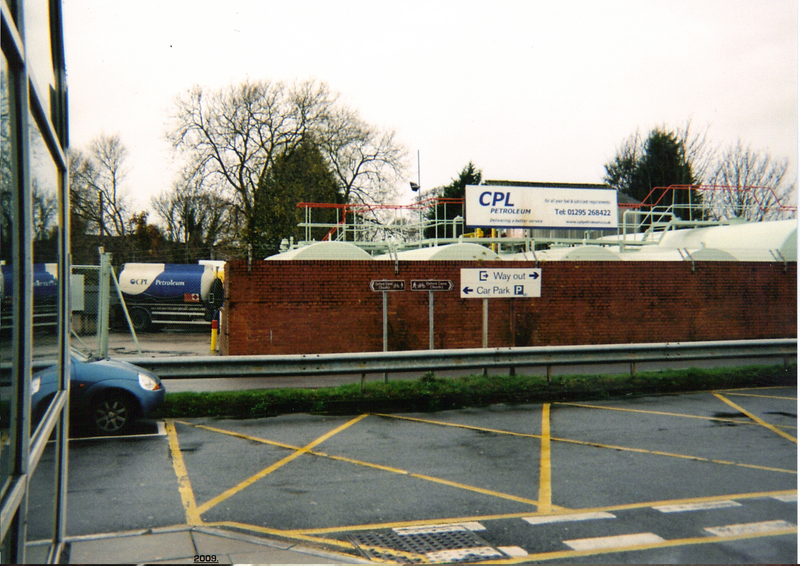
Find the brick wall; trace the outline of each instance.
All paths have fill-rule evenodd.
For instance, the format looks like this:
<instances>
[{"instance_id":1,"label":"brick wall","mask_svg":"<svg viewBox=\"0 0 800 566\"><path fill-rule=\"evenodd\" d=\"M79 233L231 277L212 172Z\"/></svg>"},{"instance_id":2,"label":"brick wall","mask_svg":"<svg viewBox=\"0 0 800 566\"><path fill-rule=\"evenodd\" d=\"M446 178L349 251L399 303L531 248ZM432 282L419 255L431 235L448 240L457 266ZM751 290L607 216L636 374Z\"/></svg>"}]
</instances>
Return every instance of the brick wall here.
<instances>
[{"instance_id":1,"label":"brick wall","mask_svg":"<svg viewBox=\"0 0 800 566\"><path fill-rule=\"evenodd\" d=\"M690 262L553 262L542 264L541 297L528 299L489 299L488 347L721 340L734 339L792 338L797 336L797 263L696 262L694 272ZM220 338L221 353L235 355L379 351L383 350L382 293L369 290L371 280L405 279L407 291L388 293L388 347L390 351L429 349L429 313L428 292L409 291L411 279L451 279L455 285L454 291L434 293L434 345L436 349L482 347L482 299L460 299L460 269L480 267L534 267L527 262L401 261L396 274L393 261L278 261L254 262L249 269L245 260L226 264L225 285L226 300Z\"/></svg>"}]
</instances>

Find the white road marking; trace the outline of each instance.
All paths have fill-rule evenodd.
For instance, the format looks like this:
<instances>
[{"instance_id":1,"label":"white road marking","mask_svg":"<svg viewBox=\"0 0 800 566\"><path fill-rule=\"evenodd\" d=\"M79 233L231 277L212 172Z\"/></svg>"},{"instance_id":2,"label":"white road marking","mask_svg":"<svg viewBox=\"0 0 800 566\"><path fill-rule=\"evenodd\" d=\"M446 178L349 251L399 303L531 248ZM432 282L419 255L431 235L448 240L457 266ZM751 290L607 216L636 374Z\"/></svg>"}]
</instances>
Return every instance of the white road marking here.
<instances>
[{"instance_id":1,"label":"white road marking","mask_svg":"<svg viewBox=\"0 0 800 566\"><path fill-rule=\"evenodd\" d=\"M616 516L610 513L604 512L591 512L589 513L580 513L559 515L539 516L523 517L523 520L533 525L554 523L603 519L616 518Z\"/></svg>"},{"instance_id":2,"label":"white road marking","mask_svg":"<svg viewBox=\"0 0 800 566\"><path fill-rule=\"evenodd\" d=\"M652 533L638 533L632 534L615 536L578 539L564 541L564 543L574 550L578 551L628 547L655 543L664 542L664 539L659 536Z\"/></svg>"},{"instance_id":3,"label":"white road marking","mask_svg":"<svg viewBox=\"0 0 800 566\"><path fill-rule=\"evenodd\" d=\"M717 536L733 536L757 534L763 534L773 531L792 528L797 526L782 520L769 521L753 523L726 525L728 526L713 527L705 528L706 531Z\"/></svg>"},{"instance_id":4,"label":"white road marking","mask_svg":"<svg viewBox=\"0 0 800 566\"><path fill-rule=\"evenodd\" d=\"M522 548L517 546L499 546L497 549L504 553L510 557L521 557L528 556L528 552Z\"/></svg>"},{"instance_id":5,"label":"white road marking","mask_svg":"<svg viewBox=\"0 0 800 566\"><path fill-rule=\"evenodd\" d=\"M450 562L463 561L470 557L493 558L503 558L504 556L498 551L492 547L485 546L479 547L431 552L425 555L428 560L433 563L445 563Z\"/></svg>"},{"instance_id":6,"label":"white road marking","mask_svg":"<svg viewBox=\"0 0 800 566\"><path fill-rule=\"evenodd\" d=\"M797 502L797 494L789 494L785 495L781 495L773 496L773 499L779 500L780 501L789 503L792 502Z\"/></svg>"},{"instance_id":7,"label":"white road marking","mask_svg":"<svg viewBox=\"0 0 800 566\"><path fill-rule=\"evenodd\" d=\"M741 506L741 504L732 500L724 500L720 501L717 501L681 504L658 506L652 508L663 513L668 513L692 511L706 510L728 508Z\"/></svg>"},{"instance_id":8,"label":"white road marking","mask_svg":"<svg viewBox=\"0 0 800 566\"><path fill-rule=\"evenodd\" d=\"M393 528L393 531L400 536L404 536L424 534L431 534L451 532L467 530L472 531L481 531L486 530L484 526L477 522L466 522L462 523L444 524L433 525L435 524L410 527Z\"/></svg>"}]
</instances>

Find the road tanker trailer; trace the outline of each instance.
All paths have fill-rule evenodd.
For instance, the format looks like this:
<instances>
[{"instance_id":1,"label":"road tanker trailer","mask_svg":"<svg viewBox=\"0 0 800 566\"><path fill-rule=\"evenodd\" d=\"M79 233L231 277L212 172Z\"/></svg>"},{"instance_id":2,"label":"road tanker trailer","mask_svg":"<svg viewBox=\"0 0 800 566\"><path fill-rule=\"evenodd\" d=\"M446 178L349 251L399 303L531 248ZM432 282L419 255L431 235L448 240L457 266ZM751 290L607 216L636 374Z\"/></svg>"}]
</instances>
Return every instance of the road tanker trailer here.
<instances>
[{"instance_id":1,"label":"road tanker trailer","mask_svg":"<svg viewBox=\"0 0 800 566\"><path fill-rule=\"evenodd\" d=\"M189 325L208 324L222 304L223 297L222 276L222 266L225 262L207 262L200 264L126 263L119 276L119 286L134 327L138 331L146 331L155 330L165 325Z\"/></svg>"}]
</instances>

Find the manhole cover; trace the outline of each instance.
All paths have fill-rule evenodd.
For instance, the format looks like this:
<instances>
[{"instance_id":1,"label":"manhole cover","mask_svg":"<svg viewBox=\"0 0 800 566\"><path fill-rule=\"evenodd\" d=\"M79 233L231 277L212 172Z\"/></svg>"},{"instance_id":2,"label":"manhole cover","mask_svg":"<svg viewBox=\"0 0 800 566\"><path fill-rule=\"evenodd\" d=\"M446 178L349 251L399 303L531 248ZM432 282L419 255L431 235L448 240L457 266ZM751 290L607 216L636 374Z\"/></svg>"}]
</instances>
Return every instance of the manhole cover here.
<instances>
[{"instance_id":1,"label":"manhole cover","mask_svg":"<svg viewBox=\"0 0 800 566\"><path fill-rule=\"evenodd\" d=\"M390 531L361 533L356 535L350 535L350 539L367 558L374 560L388 560L399 563L442 563L473 562L497 558L506 558L504 554L463 526L448 525L430 527L400 528Z\"/></svg>"}]
</instances>

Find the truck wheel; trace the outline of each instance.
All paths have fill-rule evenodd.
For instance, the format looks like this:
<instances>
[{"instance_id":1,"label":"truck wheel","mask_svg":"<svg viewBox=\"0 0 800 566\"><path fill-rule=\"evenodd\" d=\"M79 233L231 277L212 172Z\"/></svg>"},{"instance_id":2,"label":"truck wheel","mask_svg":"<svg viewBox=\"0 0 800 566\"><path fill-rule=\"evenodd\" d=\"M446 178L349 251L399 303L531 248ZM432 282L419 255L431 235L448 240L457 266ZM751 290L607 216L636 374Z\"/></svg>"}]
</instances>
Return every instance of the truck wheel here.
<instances>
[{"instance_id":1,"label":"truck wheel","mask_svg":"<svg viewBox=\"0 0 800 566\"><path fill-rule=\"evenodd\" d=\"M154 328L149 313L145 308L139 307L133 307L129 313L134 329L138 332L150 331Z\"/></svg>"}]
</instances>

